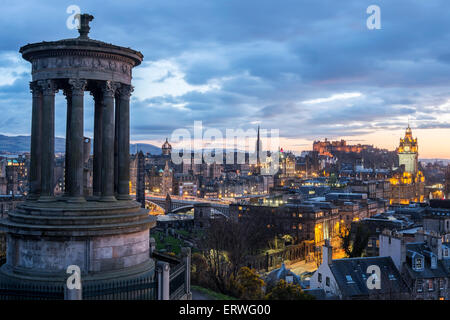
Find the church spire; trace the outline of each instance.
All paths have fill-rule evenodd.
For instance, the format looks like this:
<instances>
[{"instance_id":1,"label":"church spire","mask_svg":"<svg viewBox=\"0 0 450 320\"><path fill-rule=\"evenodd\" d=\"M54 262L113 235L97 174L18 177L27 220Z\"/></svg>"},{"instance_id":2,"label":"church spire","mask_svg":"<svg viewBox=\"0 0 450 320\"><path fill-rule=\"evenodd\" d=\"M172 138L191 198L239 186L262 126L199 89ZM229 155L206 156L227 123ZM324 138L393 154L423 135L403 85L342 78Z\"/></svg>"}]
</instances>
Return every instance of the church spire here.
<instances>
[{"instance_id":1,"label":"church spire","mask_svg":"<svg viewBox=\"0 0 450 320\"><path fill-rule=\"evenodd\" d=\"M259 174L260 172L260 165L261 167L260 159L260 155L261 149L260 151L261 146L260 135L260 127L258 124L257 137L256 151L257 153L257 169Z\"/></svg>"}]
</instances>

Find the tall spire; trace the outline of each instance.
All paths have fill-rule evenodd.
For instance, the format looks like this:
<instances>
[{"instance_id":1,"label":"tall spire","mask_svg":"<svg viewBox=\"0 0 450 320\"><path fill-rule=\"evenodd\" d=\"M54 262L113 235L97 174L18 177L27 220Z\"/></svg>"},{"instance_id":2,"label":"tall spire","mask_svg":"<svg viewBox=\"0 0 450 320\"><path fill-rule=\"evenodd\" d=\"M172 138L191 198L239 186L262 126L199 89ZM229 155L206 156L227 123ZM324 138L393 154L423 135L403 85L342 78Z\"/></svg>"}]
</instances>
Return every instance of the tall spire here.
<instances>
[{"instance_id":1,"label":"tall spire","mask_svg":"<svg viewBox=\"0 0 450 320\"><path fill-rule=\"evenodd\" d=\"M256 147L257 157L257 164L258 170L259 172L260 164L260 150L261 152L260 148L261 144L260 139L260 127L258 124L257 137L257 143Z\"/></svg>"}]
</instances>

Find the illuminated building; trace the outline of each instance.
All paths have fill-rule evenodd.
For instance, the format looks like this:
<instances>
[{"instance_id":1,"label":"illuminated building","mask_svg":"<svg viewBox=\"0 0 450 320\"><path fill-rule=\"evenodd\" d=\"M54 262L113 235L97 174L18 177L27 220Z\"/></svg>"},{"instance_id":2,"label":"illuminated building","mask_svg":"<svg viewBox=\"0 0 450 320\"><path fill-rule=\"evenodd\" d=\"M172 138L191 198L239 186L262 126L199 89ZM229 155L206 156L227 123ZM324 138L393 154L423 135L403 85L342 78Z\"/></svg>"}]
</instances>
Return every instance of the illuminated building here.
<instances>
[{"instance_id":1,"label":"illuminated building","mask_svg":"<svg viewBox=\"0 0 450 320\"><path fill-rule=\"evenodd\" d=\"M278 171L274 178L276 186L282 186L289 185L296 176L295 165L296 162L294 154L289 152L285 152L281 149L279 153L279 160Z\"/></svg>"},{"instance_id":2,"label":"illuminated building","mask_svg":"<svg viewBox=\"0 0 450 320\"><path fill-rule=\"evenodd\" d=\"M197 196L198 184L196 176L189 174L180 173L176 173L173 177L173 194L182 197L184 197L188 196L193 197Z\"/></svg>"},{"instance_id":3,"label":"illuminated building","mask_svg":"<svg viewBox=\"0 0 450 320\"><path fill-rule=\"evenodd\" d=\"M294 177L295 175L295 156L291 153L280 152L280 163L279 165L281 177Z\"/></svg>"},{"instance_id":4,"label":"illuminated building","mask_svg":"<svg viewBox=\"0 0 450 320\"><path fill-rule=\"evenodd\" d=\"M338 210L335 206L328 204L298 203L287 203L281 204L277 201L278 205L264 204L266 205L244 204L230 204L230 216L240 219L266 219L268 225L274 226L282 233L292 236L295 244L301 243L303 241L310 241L316 246L322 245L326 239L336 242L339 240L340 228L339 214Z\"/></svg>"},{"instance_id":5,"label":"illuminated building","mask_svg":"<svg viewBox=\"0 0 450 320\"><path fill-rule=\"evenodd\" d=\"M347 145L347 142L345 140L335 141L329 141L326 137L324 141L314 141L313 146L313 151L317 152L321 155L333 157L333 152L344 152L349 153L347 152L361 153L367 146L359 144L355 145Z\"/></svg>"},{"instance_id":6,"label":"illuminated building","mask_svg":"<svg viewBox=\"0 0 450 320\"><path fill-rule=\"evenodd\" d=\"M417 138L412 138L412 131L408 124L408 127L406 130L405 137L400 139L400 144L397 150L400 169L389 179L392 189L392 194L390 200L390 204L408 204L411 202L423 202L425 191L425 177L418 167L418 145Z\"/></svg>"},{"instance_id":7,"label":"illuminated building","mask_svg":"<svg viewBox=\"0 0 450 320\"><path fill-rule=\"evenodd\" d=\"M412 131L408 124L408 128L406 130L405 137L400 139L400 143L397 153L398 151L399 166L404 165L404 171L412 175L416 175L418 171L418 145L417 138L412 138Z\"/></svg>"},{"instance_id":8,"label":"illuminated building","mask_svg":"<svg viewBox=\"0 0 450 320\"><path fill-rule=\"evenodd\" d=\"M16 158L9 158L0 160L0 194L16 195L21 194L25 194L28 187L28 160L22 155L20 155Z\"/></svg>"}]
</instances>

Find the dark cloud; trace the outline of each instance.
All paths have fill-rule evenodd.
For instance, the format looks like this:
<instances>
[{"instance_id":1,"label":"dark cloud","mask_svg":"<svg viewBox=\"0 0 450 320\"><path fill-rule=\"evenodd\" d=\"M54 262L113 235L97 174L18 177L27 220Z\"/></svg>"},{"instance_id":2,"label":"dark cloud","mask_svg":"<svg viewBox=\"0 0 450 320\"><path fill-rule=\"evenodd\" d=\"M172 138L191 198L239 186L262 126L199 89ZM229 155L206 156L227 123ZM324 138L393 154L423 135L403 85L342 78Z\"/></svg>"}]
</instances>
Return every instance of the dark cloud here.
<instances>
[{"instance_id":1,"label":"dark cloud","mask_svg":"<svg viewBox=\"0 0 450 320\"><path fill-rule=\"evenodd\" d=\"M146 62L168 60L177 70L163 70L160 76L151 81L160 85L178 78L189 88L180 94L153 93L150 99L136 91L132 101L131 129L132 139L159 139L170 134L176 128L193 126L193 120L202 120L204 125L221 129L251 127L258 120L264 127L280 129L280 134L286 137L312 139L316 137L358 135L405 124L409 115L420 128L446 128L450 125L438 115L449 110L442 107L449 100L450 70L450 3L446 0L426 1L420 0L376 1L381 8L382 30L366 29L366 8L374 2L367 0L334 1L283 0L241 0L189 1L161 0L111 1L107 4L81 0L74 3L94 16L90 37L143 51ZM76 37L78 32L66 28L66 8L73 3L65 1L20 1L4 0L2 7L0 54L17 54L20 46L37 41ZM29 74L18 68L19 72L7 75L14 78L13 84L0 85L0 133L22 134L30 132L31 95L28 88ZM64 99L60 93L57 100L57 135L63 135L65 128ZM361 98L339 99L317 104L304 104L307 100L324 99L348 92L360 92ZM87 134L92 132L92 108L88 96L85 121ZM8 67L15 65L0 58L0 82Z\"/></svg>"}]
</instances>

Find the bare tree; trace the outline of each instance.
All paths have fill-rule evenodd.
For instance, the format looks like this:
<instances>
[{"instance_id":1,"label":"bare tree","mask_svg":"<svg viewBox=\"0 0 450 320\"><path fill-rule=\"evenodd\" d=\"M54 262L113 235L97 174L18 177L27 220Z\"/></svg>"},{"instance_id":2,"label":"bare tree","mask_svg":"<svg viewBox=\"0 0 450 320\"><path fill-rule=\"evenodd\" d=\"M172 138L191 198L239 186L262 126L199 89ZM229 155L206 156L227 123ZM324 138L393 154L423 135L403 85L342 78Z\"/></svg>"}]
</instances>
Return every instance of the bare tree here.
<instances>
[{"instance_id":1,"label":"bare tree","mask_svg":"<svg viewBox=\"0 0 450 320\"><path fill-rule=\"evenodd\" d=\"M222 292L226 293L228 291L227 287L230 277L236 277L241 267L246 266L249 256L253 255L262 249L266 248L269 240L273 239L277 231L267 216L263 215L256 216L252 215L244 218L237 221L225 219L215 219L211 221L209 229L205 233L204 238L200 241L202 250L208 265L208 270L204 270L209 274L211 280L216 288Z\"/></svg>"}]
</instances>

